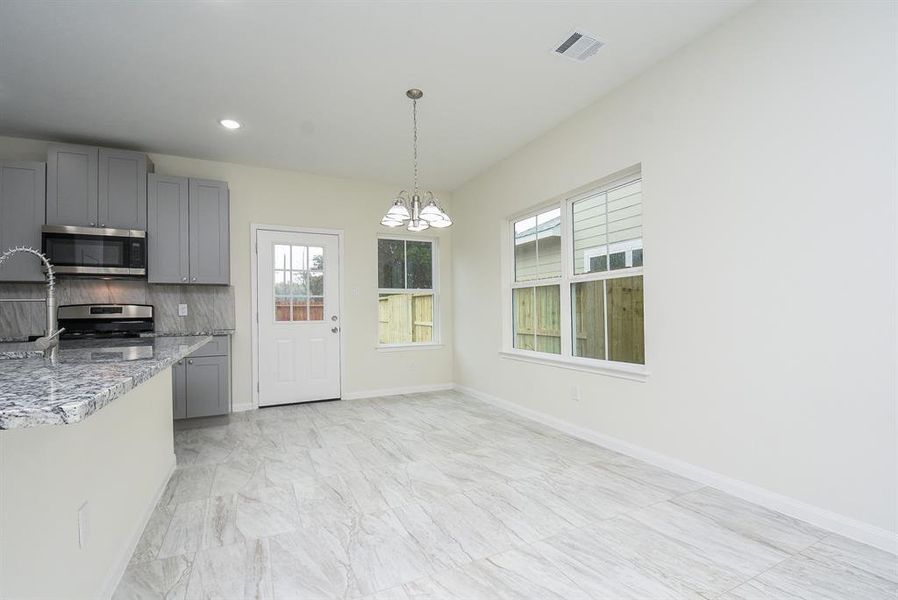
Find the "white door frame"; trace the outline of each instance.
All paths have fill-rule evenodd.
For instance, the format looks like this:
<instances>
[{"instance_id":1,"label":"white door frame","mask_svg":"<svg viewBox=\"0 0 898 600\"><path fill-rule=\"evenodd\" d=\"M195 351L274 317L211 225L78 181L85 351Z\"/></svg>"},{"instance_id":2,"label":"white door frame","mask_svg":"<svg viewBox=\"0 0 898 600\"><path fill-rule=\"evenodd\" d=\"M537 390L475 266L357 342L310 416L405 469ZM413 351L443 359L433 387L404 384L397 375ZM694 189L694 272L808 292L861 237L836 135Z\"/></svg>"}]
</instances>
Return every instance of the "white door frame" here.
<instances>
[{"instance_id":1,"label":"white door frame","mask_svg":"<svg viewBox=\"0 0 898 600\"><path fill-rule=\"evenodd\" d=\"M334 229L316 228L251 223L250 227L251 241L251 302L252 366L252 404L251 409L259 409L259 354L260 350L259 321L258 290L258 231L336 235L338 239L338 259L339 263L338 278L340 323L338 332L340 347L340 377L341 397L345 392L345 372L344 365L345 361L344 326L344 263L343 230Z\"/></svg>"}]
</instances>

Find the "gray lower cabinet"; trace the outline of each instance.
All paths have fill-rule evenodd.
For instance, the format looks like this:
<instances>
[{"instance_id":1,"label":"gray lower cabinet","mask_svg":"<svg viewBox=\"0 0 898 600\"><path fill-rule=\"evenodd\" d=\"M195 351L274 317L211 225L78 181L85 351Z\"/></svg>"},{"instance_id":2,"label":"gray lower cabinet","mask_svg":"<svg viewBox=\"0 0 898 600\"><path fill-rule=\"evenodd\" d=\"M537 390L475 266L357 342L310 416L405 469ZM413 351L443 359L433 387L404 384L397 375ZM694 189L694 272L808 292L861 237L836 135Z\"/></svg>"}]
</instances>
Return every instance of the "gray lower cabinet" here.
<instances>
[{"instance_id":1,"label":"gray lower cabinet","mask_svg":"<svg viewBox=\"0 0 898 600\"><path fill-rule=\"evenodd\" d=\"M186 379L187 359L182 359L172 366L173 394L173 419L183 419L187 417L187 396Z\"/></svg>"},{"instance_id":2,"label":"gray lower cabinet","mask_svg":"<svg viewBox=\"0 0 898 600\"><path fill-rule=\"evenodd\" d=\"M229 340L227 336L215 336L213 340L173 366L173 418L178 419L222 415L230 413L229 371L230 367Z\"/></svg>"},{"instance_id":3,"label":"gray lower cabinet","mask_svg":"<svg viewBox=\"0 0 898 600\"><path fill-rule=\"evenodd\" d=\"M47 175L46 224L145 230L147 222L147 174L154 167L145 154L133 151L72 145L52 145L48 150Z\"/></svg>"},{"instance_id":4,"label":"gray lower cabinet","mask_svg":"<svg viewBox=\"0 0 898 600\"><path fill-rule=\"evenodd\" d=\"M226 182L150 174L148 178L148 282L154 283L229 284L229 190Z\"/></svg>"},{"instance_id":5,"label":"gray lower cabinet","mask_svg":"<svg viewBox=\"0 0 898 600\"><path fill-rule=\"evenodd\" d=\"M25 246L40 250L41 246L41 229L45 216L45 163L26 161L0 161L0 254L13 246ZM33 256L21 254L11 257L0 269L0 281L45 281L39 260Z\"/></svg>"}]
</instances>

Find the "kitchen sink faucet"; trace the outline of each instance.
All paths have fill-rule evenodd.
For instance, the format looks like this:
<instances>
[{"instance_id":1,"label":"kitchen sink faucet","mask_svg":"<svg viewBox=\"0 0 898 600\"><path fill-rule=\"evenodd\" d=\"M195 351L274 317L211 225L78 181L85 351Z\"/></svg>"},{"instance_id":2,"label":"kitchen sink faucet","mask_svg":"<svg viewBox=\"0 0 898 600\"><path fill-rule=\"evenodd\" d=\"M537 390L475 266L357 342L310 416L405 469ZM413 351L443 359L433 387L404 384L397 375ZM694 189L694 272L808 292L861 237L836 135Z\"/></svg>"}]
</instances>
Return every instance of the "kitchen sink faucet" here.
<instances>
[{"instance_id":1,"label":"kitchen sink faucet","mask_svg":"<svg viewBox=\"0 0 898 600\"><path fill-rule=\"evenodd\" d=\"M56 365L58 350L59 336L64 330L58 329L55 290L55 276L53 266L43 253L30 247L21 246L8 249L0 257L0 267L11 256L18 253L28 253L34 255L42 261L45 268L45 273L47 281L46 308L46 334L34 341L35 347L43 352L45 358L52 364Z\"/></svg>"}]
</instances>

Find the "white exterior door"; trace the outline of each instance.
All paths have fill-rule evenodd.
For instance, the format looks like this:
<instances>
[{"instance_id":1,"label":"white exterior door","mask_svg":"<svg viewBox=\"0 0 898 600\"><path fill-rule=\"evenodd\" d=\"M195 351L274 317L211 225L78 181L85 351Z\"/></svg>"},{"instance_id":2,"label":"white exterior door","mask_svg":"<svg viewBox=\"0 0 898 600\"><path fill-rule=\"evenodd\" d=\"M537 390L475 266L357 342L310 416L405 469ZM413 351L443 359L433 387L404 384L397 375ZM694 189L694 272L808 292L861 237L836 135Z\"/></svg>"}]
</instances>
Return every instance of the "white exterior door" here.
<instances>
[{"instance_id":1,"label":"white exterior door","mask_svg":"<svg viewBox=\"0 0 898 600\"><path fill-rule=\"evenodd\" d=\"M340 355L339 240L338 235L262 230L257 233L258 268L257 273L258 326L259 406L265 406L339 398L341 394L340 379Z\"/></svg>"}]
</instances>

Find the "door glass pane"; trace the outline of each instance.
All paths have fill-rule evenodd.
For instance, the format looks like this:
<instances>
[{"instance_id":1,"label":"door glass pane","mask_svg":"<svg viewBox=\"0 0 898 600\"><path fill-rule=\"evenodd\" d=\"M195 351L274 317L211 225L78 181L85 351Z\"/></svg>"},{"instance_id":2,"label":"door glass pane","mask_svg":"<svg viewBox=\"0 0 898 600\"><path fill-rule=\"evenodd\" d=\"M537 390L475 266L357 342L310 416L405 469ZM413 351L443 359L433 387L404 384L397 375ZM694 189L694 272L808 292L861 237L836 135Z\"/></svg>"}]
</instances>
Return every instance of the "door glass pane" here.
<instances>
[{"instance_id":1,"label":"door glass pane","mask_svg":"<svg viewBox=\"0 0 898 600\"><path fill-rule=\"evenodd\" d=\"M290 292L287 283L287 277L289 271L274 270L274 292L276 296L284 296L289 295Z\"/></svg>"},{"instance_id":2,"label":"door glass pane","mask_svg":"<svg viewBox=\"0 0 898 600\"><path fill-rule=\"evenodd\" d=\"M406 245L407 279L407 289L428 289L432 288L432 245L430 242L408 241Z\"/></svg>"},{"instance_id":3,"label":"door glass pane","mask_svg":"<svg viewBox=\"0 0 898 600\"><path fill-rule=\"evenodd\" d=\"M433 293L398 293L396 294L380 294L378 304L378 328L379 344L395 344L433 341Z\"/></svg>"},{"instance_id":4,"label":"door glass pane","mask_svg":"<svg viewBox=\"0 0 898 600\"><path fill-rule=\"evenodd\" d=\"M308 319L311 321L324 321L324 297L311 297L309 301L309 315Z\"/></svg>"},{"instance_id":5,"label":"door glass pane","mask_svg":"<svg viewBox=\"0 0 898 600\"><path fill-rule=\"evenodd\" d=\"M306 246L292 246L292 264L291 268L294 270L301 270L307 268L306 264L307 250Z\"/></svg>"},{"instance_id":6,"label":"door glass pane","mask_svg":"<svg viewBox=\"0 0 898 600\"><path fill-rule=\"evenodd\" d=\"M574 269L575 274L607 270L607 231L606 212L607 194L599 193L574 202L572 206L573 249Z\"/></svg>"},{"instance_id":7,"label":"door glass pane","mask_svg":"<svg viewBox=\"0 0 898 600\"><path fill-rule=\"evenodd\" d=\"M290 246L286 245L275 244L274 249L274 267L277 269L289 270L291 268L290 257Z\"/></svg>"},{"instance_id":8,"label":"door glass pane","mask_svg":"<svg viewBox=\"0 0 898 600\"><path fill-rule=\"evenodd\" d=\"M291 321L291 308L292 300L288 297L275 297L275 321Z\"/></svg>"},{"instance_id":9,"label":"door glass pane","mask_svg":"<svg viewBox=\"0 0 898 600\"><path fill-rule=\"evenodd\" d=\"M308 321L308 312L307 299L303 298L295 298L292 300L293 314L293 321Z\"/></svg>"},{"instance_id":10,"label":"door glass pane","mask_svg":"<svg viewBox=\"0 0 898 600\"><path fill-rule=\"evenodd\" d=\"M606 293L608 329L608 352L610 360L631 363L644 364L644 320L643 297L643 276L610 279L606 281Z\"/></svg>"},{"instance_id":11,"label":"door glass pane","mask_svg":"<svg viewBox=\"0 0 898 600\"><path fill-rule=\"evenodd\" d=\"M323 295L324 274L321 272L311 272L309 275L309 284L308 288L311 295Z\"/></svg>"},{"instance_id":12,"label":"door glass pane","mask_svg":"<svg viewBox=\"0 0 898 600\"><path fill-rule=\"evenodd\" d=\"M292 271L292 279L290 287L290 294L295 297L298 296L304 296L308 295L308 274L302 271Z\"/></svg>"},{"instance_id":13,"label":"door glass pane","mask_svg":"<svg viewBox=\"0 0 898 600\"><path fill-rule=\"evenodd\" d=\"M378 280L378 288L405 289L405 273L404 246L405 242L401 240L378 239L378 263L379 267Z\"/></svg>"},{"instance_id":14,"label":"door glass pane","mask_svg":"<svg viewBox=\"0 0 898 600\"><path fill-rule=\"evenodd\" d=\"M604 312L605 298L604 281L591 281L572 284L572 313L573 321L572 325L573 351L574 356L605 360L605 316Z\"/></svg>"},{"instance_id":15,"label":"door glass pane","mask_svg":"<svg viewBox=\"0 0 898 600\"><path fill-rule=\"evenodd\" d=\"M309 260L307 268L314 270L324 270L324 252L322 247L309 247L308 252L308 258Z\"/></svg>"}]
</instances>

